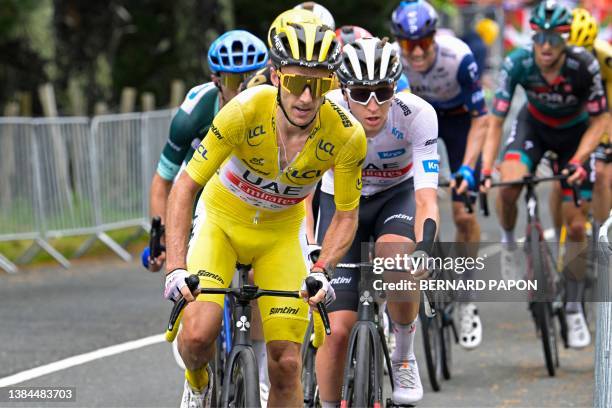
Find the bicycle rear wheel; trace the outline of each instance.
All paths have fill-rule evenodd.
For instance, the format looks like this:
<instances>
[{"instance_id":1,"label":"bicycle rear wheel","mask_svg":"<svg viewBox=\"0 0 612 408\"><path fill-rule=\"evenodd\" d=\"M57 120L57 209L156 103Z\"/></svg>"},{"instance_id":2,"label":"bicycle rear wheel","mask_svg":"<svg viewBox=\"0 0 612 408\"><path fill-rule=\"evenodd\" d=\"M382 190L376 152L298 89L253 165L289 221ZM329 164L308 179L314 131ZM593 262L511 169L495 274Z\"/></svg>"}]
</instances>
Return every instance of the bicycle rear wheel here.
<instances>
[{"instance_id":1,"label":"bicycle rear wheel","mask_svg":"<svg viewBox=\"0 0 612 408\"><path fill-rule=\"evenodd\" d=\"M260 407L259 383L257 365L254 353L251 348L244 348L235 355L228 373L224 391L223 406L234 408Z\"/></svg>"},{"instance_id":2,"label":"bicycle rear wheel","mask_svg":"<svg viewBox=\"0 0 612 408\"><path fill-rule=\"evenodd\" d=\"M434 391L439 391L441 380L443 376L442 369L442 349L443 347L441 333L442 329L439 318L440 313L437 313L435 317L430 318L426 316L422 304L419 310L419 318L421 322L424 352L430 383Z\"/></svg>"}]
</instances>

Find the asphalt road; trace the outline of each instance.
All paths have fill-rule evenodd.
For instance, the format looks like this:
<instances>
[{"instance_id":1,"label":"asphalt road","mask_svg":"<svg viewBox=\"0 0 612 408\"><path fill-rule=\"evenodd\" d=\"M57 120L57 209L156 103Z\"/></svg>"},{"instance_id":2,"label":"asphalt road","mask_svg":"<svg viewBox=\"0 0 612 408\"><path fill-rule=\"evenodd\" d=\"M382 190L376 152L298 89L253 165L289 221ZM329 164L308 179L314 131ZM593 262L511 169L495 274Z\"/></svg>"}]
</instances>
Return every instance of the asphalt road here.
<instances>
[{"instance_id":1,"label":"asphalt road","mask_svg":"<svg viewBox=\"0 0 612 408\"><path fill-rule=\"evenodd\" d=\"M27 370L88 352L162 333L171 305L161 297L161 275L144 272L137 263L122 263L109 253L108 258L97 261L76 261L70 271L55 267L26 269L16 275L0 274L0 385L8 377ZM419 333L416 347L425 392L421 407L497 407L592 406L594 346L579 351L560 349L561 367L556 377L550 378L545 371L540 340L536 337L533 324L524 303L487 303L479 305L484 327L484 342L477 350L468 352L454 346L453 378L443 383L441 392L435 393L430 388L423 359ZM175 363L169 345L153 338L152 344L109 356L91 356L89 361L30 379L15 385L33 387L75 386L77 401L64 403L14 403L0 402L0 406L105 407L177 407L182 393L183 375ZM495 241L498 235L495 216L483 222L482 235L484 241ZM451 239L452 231L447 202L443 202L443 237Z\"/></svg>"}]
</instances>

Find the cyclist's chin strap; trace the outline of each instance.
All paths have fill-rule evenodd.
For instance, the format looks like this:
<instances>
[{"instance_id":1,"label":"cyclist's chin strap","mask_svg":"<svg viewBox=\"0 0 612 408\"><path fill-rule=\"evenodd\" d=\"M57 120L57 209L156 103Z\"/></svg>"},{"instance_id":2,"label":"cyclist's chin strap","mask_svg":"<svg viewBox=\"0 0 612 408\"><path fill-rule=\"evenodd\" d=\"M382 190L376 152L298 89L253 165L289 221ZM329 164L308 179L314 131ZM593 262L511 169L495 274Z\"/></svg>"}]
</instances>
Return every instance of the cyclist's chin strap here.
<instances>
[{"instance_id":1,"label":"cyclist's chin strap","mask_svg":"<svg viewBox=\"0 0 612 408\"><path fill-rule=\"evenodd\" d=\"M277 102L281 109L285 117L290 124L303 130L307 129L317 117L317 113L313 117L307 124L303 125L299 125L293 122L289 117L283 105L282 104L280 96L280 86L279 84L277 95Z\"/></svg>"}]
</instances>

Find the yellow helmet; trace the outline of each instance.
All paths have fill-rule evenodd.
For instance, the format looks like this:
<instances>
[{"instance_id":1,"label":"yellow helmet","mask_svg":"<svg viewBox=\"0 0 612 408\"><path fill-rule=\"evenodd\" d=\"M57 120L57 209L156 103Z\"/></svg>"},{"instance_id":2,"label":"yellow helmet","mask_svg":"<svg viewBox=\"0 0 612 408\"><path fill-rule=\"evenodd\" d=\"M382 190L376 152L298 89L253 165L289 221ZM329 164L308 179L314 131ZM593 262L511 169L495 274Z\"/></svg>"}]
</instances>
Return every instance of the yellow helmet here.
<instances>
[{"instance_id":1,"label":"yellow helmet","mask_svg":"<svg viewBox=\"0 0 612 408\"><path fill-rule=\"evenodd\" d=\"M583 8L577 8L572 11L573 17L570 34L568 41L568 45L580 46L589 48L592 47L598 32L598 24L595 18L591 15L589 11Z\"/></svg>"},{"instance_id":2,"label":"yellow helmet","mask_svg":"<svg viewBox=\"0 0 612 408\"><path fill-rule=\"evenodd\" d=\"M271 25L268 32L268 46L272 48L272 39L274 34L287 26L288 23L309 23L322 24L321 20L311 11L304 9L290 9L277 16Z\"/></svg>"},{"instance_id":3,"label":"yellow helmet","mask_svg":"<svg viewBox=\"0 0 612 408\"><path fill-rule=\"evenodd\" d=\"M277 68L288 65L295 65L313 68L320 68L335 71L341 63L341 48L333 30L326 26L315 22L287 22L284 26L274 27L270 30L270 36L272 43L270 47L270 54L272 61Z\"/></svg>"},{"instance_id":4,"label":"yellow helmet","mask_svg":"<svg viewBox=\"0 0 612 408\"><path fill-rule=\"evenodd\" d=\"M490 46L494 43L498 36L500 31L498 23L491 19L487 18L481 18L475 26L475 30L482 39L487 46Z\"/></svg>"}]
</instances>

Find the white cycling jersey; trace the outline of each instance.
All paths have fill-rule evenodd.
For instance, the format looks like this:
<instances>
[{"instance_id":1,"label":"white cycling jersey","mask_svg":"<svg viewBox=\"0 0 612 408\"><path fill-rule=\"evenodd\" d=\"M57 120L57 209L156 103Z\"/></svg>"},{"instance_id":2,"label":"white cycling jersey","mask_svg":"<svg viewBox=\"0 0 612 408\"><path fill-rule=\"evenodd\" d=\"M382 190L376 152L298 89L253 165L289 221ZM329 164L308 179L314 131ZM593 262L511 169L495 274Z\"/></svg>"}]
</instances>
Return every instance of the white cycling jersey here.
<instances>
[{"instance_id":1,"label":"white cycling jersey","mask_svg":"<svg viewBox=\"0 0 612 408\"><path fill-rule=\"evenodd\" d=\"M476 61L468 45L458 38L446 35L436 35L435 39L436 45L436 59L432 66L424 73L416 72L410 68L410 64L404 61L404 72L408 77L412 92L423 98L439 111L452 110L463 107L474 116L480 116L486 114L486 108L483 91L479 80L480 75Z\"/></svg>"},{"instance_id":2,"label":"white cycling jersey","mask_svg":"<svg viewBox=\"0 0 612 408\"><path fill-rule=\"evenodd\" d=\"M413 176L415 190L426 188L437 188L438 183L439 159L437 148L438 125L436 113L431 105L416 95L402 92L395 95L391 103L386 123L379 133L373 137L367 137L367 155L362 167L362 196L369 196L390 188ZM324 175L322 181L322 191L329 194L334 194L333 175L333 169L329 169ZM335 90L328 93L326 98L348 110L348 105L345 101L341 90Z\"/></svg>"}]
</instances>

